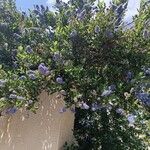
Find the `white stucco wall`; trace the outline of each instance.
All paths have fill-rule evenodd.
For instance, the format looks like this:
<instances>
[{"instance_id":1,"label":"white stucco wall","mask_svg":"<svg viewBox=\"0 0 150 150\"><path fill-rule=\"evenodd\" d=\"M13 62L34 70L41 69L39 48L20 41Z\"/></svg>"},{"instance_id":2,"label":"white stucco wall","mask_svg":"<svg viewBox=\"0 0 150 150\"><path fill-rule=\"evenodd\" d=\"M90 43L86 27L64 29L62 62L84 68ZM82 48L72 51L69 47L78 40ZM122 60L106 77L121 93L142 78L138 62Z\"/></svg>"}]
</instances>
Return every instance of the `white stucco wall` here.
<instances>
[{"instance_id":1,"label":"white stucco wall","mask_svg":"<svg viewBox=\"0 0 150 150\"><path fill-rule=\"evenodd\" d=\"M68 110L65 113L61 114L59 113L59 109L64 106L64 103L62 99L58 99L56 95L56 94L50 96L45 92L43 92L40 96L40 103L39 108L36 114L22 110L11 116L5 116L0 118L0 150L61 150L65 141L71 141L73 135L72 131L74 122L74 114Z\"/></svg>"}]
</instances>

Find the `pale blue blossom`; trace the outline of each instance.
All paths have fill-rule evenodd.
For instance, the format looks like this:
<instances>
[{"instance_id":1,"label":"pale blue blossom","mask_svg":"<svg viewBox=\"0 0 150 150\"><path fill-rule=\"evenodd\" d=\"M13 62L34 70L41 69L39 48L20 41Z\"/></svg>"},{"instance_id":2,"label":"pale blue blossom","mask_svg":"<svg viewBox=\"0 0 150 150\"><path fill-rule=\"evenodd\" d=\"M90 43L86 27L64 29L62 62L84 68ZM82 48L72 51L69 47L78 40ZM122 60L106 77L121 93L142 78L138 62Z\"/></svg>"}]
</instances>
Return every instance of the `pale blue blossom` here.
<instances>
[{"instance_id":1,"label":"pale blue blossom","mask_svg":"<svg viewBox=\"0 0 150 150\"><path fill-rule=\"evenodd\" d=\"M148 93L143 93L145 92L141 93L136 93L136 95L137 99L138 99L145 105L149 107L150 107L150 94Z\"/></svg>"},{"instance_id":2,"label":"pale blue blossom","mask_svg":"<svg viewBox=\"0 0 150 150\"><path fill-rule=\"evenodd\" d=\"M135 123L136 116L132 114L129 114L127 117L127 119L129 123L130 125L131 123L131 125Z\"/></svg>"},{"instance_id":3,"label":"pale blue blossom","mask_svg":"<svg viewBox=\"0 0 150 150\"><path fill-rule=\"evenodd\" d=\"M81 108L87 110L90 108L89 105L88 105L84 102L83 104L82 102Z\"/></svg>"},{"instance_id":4,"label":"pale blue blossom","mask_svg":"<svg viewBox=\"0 0 150 150\"><path fill-rule=\"evenodd\" d=\"M56 80L57 83L62 84L64 83L63 78L61 77L57 77Z\"/></svg>"},{"instance_id":5,"label":"pale blue blossom","mask_svg":"<svg viewBox=\"0 0 150 150\"><path fill-rule=\"evenodd\" d=\"M114 92L111 90L104 90L102 94L101 95L102 97L106 97L112 94Z\"/></svg>"},{"instance_id":6,"label":"pale blue blossom","mask_svg":"<svg viewBox=\"0 0 150 150\"><path fill-rule=\"evenodd\" d=\"M41 63L38 67L38 69L39 73L46 76L49 75L50 71L49 71L48 67L46 67L44 63Z\"/></svg>"},{"instance_id":7,"label":"pale blue blossom","mask_svg":"<svg viewBox=\"0 0 150 150\"><path fill-rule=\"evenodd\" d=\"M120 108L118 108L117 110L116 108L116 113L121 114L119 115L124 115L125 113L124 109Z\"/></svg>"},{"instance_id":8,"label":"pale blue blossom","mask_svg":"<svg viewBox=\"0 0 150 150\"><path fill-rule=\"evenodd\" d=\"M99 104L95 103L93 103L91 107L91 110L94 111L99 110L101 108Z\"/></svg>"},{"instance_id":9,"label":"pale blue blossom","mask_svg":"<svg viewBox=\"0 0 150 150\"><path fill-rule=\"evenodd\" d=\"M6 110L6 114L13 114L17 112L17 108L15 107L11 107L13 108L9 108Z\"/></svg>"}]
</instances>

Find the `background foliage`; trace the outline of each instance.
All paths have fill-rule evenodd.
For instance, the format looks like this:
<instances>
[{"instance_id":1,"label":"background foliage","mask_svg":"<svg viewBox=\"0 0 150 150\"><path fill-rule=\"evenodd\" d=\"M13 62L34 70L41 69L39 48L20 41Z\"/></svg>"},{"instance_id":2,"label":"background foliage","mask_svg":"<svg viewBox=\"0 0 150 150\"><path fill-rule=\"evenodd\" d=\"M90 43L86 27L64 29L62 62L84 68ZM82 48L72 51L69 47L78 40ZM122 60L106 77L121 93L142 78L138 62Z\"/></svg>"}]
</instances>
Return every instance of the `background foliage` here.
<instances>
[{"instance_id":1,"label":"background foliage","mask_svg":"<svg viewBox=\"0 0 150 150\"><path fill-rule=\"evenodd\" d=\"M149 130L150 90L150 10L149 3L141 0L141 7L138 15L134 17L132 27L128 28L123 22L124 15L127 7L127 0L113 1L108 9L104 3L100 1L96 7L93 0L71 0L67 3L57 0L55 5L56 11L52 12L47 7L35 5L34 10L31 10L27 13L17 11L14 0L2 0L0 7L0 79L0 107L1 115L6 114L14 114L20 107L25 107L36 113L38 98L37 97L42 90L47 90L50 94L54 92L58 92L63 95L67 106L59 112L65 112L67 107L76 114L74 133L77 142L70 146L66 145L64 149L95 150L125 150L129 149L134 150L144 150L148 149Z\"/></svg>"}]
</instances>

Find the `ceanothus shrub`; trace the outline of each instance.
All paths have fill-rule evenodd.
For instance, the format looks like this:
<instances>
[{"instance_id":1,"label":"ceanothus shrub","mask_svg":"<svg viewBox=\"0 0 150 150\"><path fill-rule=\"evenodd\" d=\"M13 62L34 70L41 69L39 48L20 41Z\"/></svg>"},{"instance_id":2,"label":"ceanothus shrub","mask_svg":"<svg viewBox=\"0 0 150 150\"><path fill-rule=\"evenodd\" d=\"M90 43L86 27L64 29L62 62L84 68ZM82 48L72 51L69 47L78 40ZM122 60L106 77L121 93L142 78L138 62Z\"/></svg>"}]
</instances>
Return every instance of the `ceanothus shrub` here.
<instances>
[{"instance_id":1,"label":"ceanothus shrub","mask_svg":"<svg viewBox=\"0 0 150 150\"><path fill-rule=\"evenodd\" d=\"M60 109L60 113L65 113L66 109L70 108L70 113L75 113L75 118L74 135L77 141L70 146L66 145L64 149L95 150L125 150L129 149L136 150L143 150L148 149L149 128L148 128L150 104L150 10L149 3L141 2L141 7L138 15L133 18L132 27L128 28L123 21L126 9L128 4L127 0L113 1L107 9L103 2L94 5L95 0L69 0L67 4L59 0L56 1L55 12L51 12L48 7L35 5L33 10L28 13L16 11L15 3L11 0L2 0L0 7L0 106L1 115L6 114L14 114L21 106L36 113L38 97L42 90L45 90L51 94L57 92L64 97L66 103L65 107Z\"/></svg>"}]
</instances>

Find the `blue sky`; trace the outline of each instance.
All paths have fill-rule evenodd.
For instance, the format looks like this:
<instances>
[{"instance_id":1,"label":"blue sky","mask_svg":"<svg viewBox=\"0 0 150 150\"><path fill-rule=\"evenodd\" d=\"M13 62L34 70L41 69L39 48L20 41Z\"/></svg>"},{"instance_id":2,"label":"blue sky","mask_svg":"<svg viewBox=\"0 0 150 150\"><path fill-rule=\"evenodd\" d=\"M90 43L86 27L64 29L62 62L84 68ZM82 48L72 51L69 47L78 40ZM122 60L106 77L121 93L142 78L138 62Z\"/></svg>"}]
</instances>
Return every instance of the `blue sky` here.
<instances>
[{"instance_id":1,"label":"blue sky","mask_svg":"<svg viewBox=\"0 0 150 150\"><path fill-rule=\"evenodd\" d=\"M42 4L46 6L47 5L51 7L52 9L53 4L54 6L55 0L16 0L17 6L19 10L26 11L29 9L27 8L33 8L33 5L36 4L40 5ZM140 0L129 0L128 10L126 14L125 20L129 22L132 20L132 16L136 14L137 12L138 7L139 9ZM109 2L112 0L105 0L106 4L109 5ZM62 0L67 2L69 0Z\"/></svg>"},{"instance_id":2,"label":"blue sky","mask_svg":"<svg viewBox=\"0 0 150 150\"><path fill-rule=\"evenodd\" d=\"M27 11L29 7L30 8L33 8L34 3L35 4L39 4L40 5L41 4L46 5L47 0L16 0L16 3L19 10Z\"/></svg>"}]
</instances>

